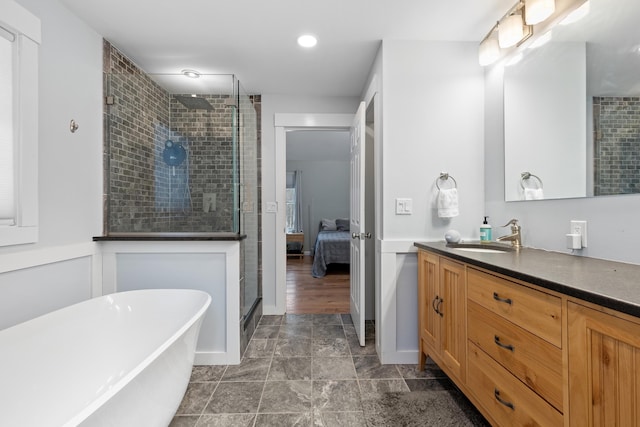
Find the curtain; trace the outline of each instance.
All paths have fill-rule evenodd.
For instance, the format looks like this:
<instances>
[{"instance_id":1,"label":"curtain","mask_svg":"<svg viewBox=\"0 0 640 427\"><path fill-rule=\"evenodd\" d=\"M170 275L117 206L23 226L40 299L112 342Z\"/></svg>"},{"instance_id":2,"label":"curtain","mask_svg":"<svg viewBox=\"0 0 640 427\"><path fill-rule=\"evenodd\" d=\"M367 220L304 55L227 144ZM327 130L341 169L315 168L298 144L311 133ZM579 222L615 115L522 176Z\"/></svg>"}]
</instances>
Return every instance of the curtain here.
<instances>
[{"instance_id":1,"label":"curtain","mask_svg":"<svg viewBox=\"0 0 640 427\"><path fill-rule=\"evenodd\" d=\"M302 171L297 169L294 173L294 184L296 201L295 206L295 214L294 225L295 231L300 233L303 232L302 209Z\"/></svg>"}]
</instances>

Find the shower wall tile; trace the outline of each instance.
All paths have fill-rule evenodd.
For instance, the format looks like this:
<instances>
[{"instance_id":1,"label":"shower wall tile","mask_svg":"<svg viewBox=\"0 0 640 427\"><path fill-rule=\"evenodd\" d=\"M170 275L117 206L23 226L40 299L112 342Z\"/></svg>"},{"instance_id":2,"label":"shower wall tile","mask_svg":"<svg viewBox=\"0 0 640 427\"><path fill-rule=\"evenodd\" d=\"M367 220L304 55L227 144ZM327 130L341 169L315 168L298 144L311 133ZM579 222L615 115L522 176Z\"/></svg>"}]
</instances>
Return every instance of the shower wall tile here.
<instances>
[{"instance_id":1,"label":"shower wall tile","mask_svg":"<svg viewBox=\"0 0 640 427\"><path fill-rule=\"evenodd\" d=\"M110 171L104 183L109 202L105 209L105 232L150 232L159 231L192 232L233 231L233 222L235 181L233 175L233 109L226 104L227 95L198 94L212 105L213 110L200 110L188 109L155 82L116 48L104 40L105 97L111 96L114 104L105 106L105 161ZM254 130L257 143L252 156L248 175L256 185L252 189L255 200L249 205L259 213L260 204L259 195L261 190L259 161L260 133L260 95L248 97L257 111L249 124ZM188 160L173 168L165 164L162 157L165 144L168 139L183 145L188 150ZM206 192L216 194L216 211L204 212L203 196ZM256 213L249 225L259 237L260 219ZM260 258L256 248L251 255L252 259Z\"/></svg>"}]
</instances>

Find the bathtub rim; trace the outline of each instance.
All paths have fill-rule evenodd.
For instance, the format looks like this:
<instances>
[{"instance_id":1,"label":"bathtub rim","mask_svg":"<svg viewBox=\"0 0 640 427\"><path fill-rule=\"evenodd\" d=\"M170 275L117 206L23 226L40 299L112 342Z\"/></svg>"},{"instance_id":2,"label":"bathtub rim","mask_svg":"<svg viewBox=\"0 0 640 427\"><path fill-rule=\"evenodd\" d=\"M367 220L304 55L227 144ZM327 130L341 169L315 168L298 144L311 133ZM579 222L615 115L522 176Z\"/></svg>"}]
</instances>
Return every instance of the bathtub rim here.
<instances>
[{"instance_id":1,"label":"bathtub rim","mask_svg":"<svg viewBox=\"0 0 640 427\"><path fill-rule=\"evenodd\" d=\"M211 296L205 291L190 289L145 289L111 293L92 299L107 299L119 294L133 294L156 293L160 292L165 293L182 293L205 294L206 298L203 306L199 308L197 312L170 337L126 374L113 386L98 396L92 401L79 413L65 423L64 426L77 426L94 413L120 391L174 343L177 339L185 334L206 312L211 302ZM82 302L73 305L83 304Z\"/></svg>"}]
</instances>

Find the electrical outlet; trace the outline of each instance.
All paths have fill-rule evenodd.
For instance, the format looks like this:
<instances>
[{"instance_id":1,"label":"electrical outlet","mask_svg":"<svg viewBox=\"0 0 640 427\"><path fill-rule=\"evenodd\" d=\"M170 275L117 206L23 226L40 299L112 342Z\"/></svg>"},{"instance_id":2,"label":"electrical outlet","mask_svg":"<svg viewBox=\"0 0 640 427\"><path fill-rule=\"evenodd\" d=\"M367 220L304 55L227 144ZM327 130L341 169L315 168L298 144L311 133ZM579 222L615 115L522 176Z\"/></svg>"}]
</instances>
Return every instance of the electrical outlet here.
<instances>
[{"instance_id":1,"label":"electrical outlet","mask_svg":"<svg viewBox=\"0 0 640 427\"><path fill-rule=\"evenodd\" d=\"M581 244L582 248L587 248L587 221L575 220L571 220L570 227L571 234L581 234Z\"/></svg>"}]
</instances>

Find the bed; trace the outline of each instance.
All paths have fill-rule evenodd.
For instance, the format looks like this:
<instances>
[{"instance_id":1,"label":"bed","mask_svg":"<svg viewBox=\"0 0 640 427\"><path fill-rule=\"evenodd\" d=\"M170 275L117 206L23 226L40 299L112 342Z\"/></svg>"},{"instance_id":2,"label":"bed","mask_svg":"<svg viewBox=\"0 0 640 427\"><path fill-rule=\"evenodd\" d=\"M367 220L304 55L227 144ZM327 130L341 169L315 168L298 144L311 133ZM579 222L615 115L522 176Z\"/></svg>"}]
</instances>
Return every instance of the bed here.
<instances>
[{"instance_id":1,"label":"bed","mask_svg":"<svg viewBox=\"0 0 640 427\"><path fill-rule=\"evenodd\" d=\"M317 278L326 276L328 264L350 264L350 245L351 237L349 229L349 219L343 219L329 220L323 219L320 223L319 230L314 247L314 256L312 268L312 276Z\"/></svg>"}]
</instances>

